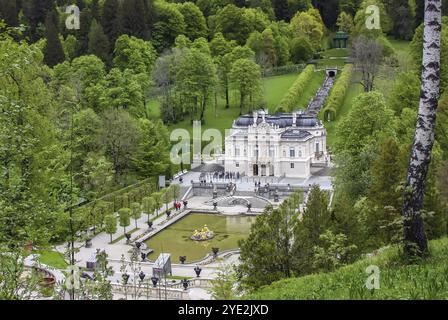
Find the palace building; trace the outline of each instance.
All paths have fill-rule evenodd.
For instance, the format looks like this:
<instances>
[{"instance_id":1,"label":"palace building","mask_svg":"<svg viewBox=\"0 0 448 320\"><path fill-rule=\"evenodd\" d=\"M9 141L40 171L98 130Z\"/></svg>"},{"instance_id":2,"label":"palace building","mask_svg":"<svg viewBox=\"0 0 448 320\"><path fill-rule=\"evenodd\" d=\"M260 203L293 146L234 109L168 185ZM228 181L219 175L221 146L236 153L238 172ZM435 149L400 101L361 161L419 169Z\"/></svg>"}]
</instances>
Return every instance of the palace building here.
<instances>
[{"instance_id":1,"label":"palace building","mask_svg":"<svg viewBox=\"0 0 448 320\"><path fill-rule=\"evenodd\" d=\"M322 122L314 115L307 114L301 111L290 113L269 114L263 110L259 110L250 115L244 115L236 119L225 140L225 152L224 165L227 172L238 172L242 175L251 177L256 176L269 176L308 179L311 175L311 165L325 165L329 162L326 150L326 131Z\"/></svg>"}]
</instances>

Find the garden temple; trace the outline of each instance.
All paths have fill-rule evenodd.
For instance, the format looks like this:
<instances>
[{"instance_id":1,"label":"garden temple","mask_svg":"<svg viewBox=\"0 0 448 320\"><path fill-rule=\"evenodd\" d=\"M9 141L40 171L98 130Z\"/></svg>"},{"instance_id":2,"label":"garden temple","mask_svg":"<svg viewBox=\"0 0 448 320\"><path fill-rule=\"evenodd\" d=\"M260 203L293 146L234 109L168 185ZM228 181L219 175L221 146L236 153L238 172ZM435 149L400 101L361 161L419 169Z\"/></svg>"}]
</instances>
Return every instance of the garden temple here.
<instances>
[{"instance_id":1,"label":"garden temple","mask_svg":"<svg viewBox=\"0 0 448 320\"><path fill-rule=\"evenodd\" d=\"M314 115L301 112L269 114L263 110L258 110L252 114L244 115L235 120L225 141L225 171L238 173L249 177L260 176L269 176L308 179L311 175L311 165L318 165L326 166L329 160L326 150L326 131L322 122Z\"/></svg>"}]
</instances>

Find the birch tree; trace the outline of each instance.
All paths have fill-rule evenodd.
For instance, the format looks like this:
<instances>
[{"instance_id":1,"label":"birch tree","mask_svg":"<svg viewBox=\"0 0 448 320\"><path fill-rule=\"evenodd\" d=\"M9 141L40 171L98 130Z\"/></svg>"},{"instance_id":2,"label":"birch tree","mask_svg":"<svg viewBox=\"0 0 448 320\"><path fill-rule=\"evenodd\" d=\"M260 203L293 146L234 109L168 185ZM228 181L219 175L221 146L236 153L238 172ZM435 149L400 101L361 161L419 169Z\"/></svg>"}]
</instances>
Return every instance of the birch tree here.
<instances>
[{"instance_id":1,"label":"birch tree","mask_svg":"<svg viewBox=\"0 0 448 320\"><path fill-rule=\"evenodd\" d=\"M441 6L441 0L425 0L425 10L423 62L422 83L420 102L414 139L408 170L404 199L403 213L404 219L404 229L405 251L408 254L416 253L421 254L427 250L427 240L420 211L422 210L425 187L425 183L431 159L432 150L435 137L436 113L440 87L440 70L441 22L442 15Z\"/></svg>"}]
</instances>

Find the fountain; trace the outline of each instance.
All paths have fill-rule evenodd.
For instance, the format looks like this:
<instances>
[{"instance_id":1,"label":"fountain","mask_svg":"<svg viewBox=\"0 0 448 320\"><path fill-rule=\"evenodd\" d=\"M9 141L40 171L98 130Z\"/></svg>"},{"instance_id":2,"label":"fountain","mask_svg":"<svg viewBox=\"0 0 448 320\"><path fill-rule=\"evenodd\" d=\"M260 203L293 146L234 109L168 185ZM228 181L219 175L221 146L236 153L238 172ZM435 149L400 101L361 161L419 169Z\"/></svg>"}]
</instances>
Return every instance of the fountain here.
<instances>
[{"instance_id":1,"label":"fountain","mask_svg":"<svg viewBox=\"0 0 448 320\"><path fill-rule=\"evenodd\" d=\"M202 231L195 230L193 234L190 238L191 240L198 241L204 241L211 240L214 236L214 232L209 230L206 224L204 227L200 230Z\"/></svg>"}]
</instances>

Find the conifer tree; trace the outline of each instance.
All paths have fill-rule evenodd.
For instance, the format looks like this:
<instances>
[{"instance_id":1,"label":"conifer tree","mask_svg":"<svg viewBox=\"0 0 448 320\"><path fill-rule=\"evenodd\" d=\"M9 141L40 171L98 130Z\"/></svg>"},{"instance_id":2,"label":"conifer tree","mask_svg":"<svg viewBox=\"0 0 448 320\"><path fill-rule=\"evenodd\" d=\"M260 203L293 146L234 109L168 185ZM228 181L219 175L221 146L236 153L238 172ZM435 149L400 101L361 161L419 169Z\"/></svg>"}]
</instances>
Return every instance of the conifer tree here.
<instances>
[{"instance_id":1,"label":"conifer tree","mask_svg":"<svg viewBox=\"0 0 448 320\"><path fill-rule=\"evenodd\" d=\"M45 23L46 33L46 38L47 42L44 51L44 60L47 65L51 67L55 66L55 65L64 61L65 57L61 42L59 36L58 30L55 24L54 19L54 15L52 12L47 15Z\"/></svg>"},{"instance_id":2,"label":"conifer tree","mask_svg":"<svg viewBox=\"0 0 448 320\"><path fill-rule=\"evenodd\" d=\"M109 60L109 42L107 37L104 33L102 26L94 19L91 24L89 35L88 52L90 54L94 54L104 62L107 63Z\"/></svg>"},{"instance_id":3,"label":"conifer tree","mask_svg":"<svg viewBox=\"0 0 448 320\"><path fill-rule=\"evenodd\" d=\"M121 32L121 19L120 15L121 11L120 2L117 0L106 0L103 7L102 18L102 25L104 32L107 36L109 41L110 49L112 51L116 40L119 36Z\"/></svg>"},{"instance_id":4,"label":"conifer tree","mask_svg":"<svg viewBox=\"0 0 448 320\"><path fill-rule=\"evenodd\" d=\"M123 33L143 39L147 39L147 30L145 12L145 6L143 0L124 0L122 10L123 8Z\"/></svg>"},{"instance_id":5,"label":"conifer tree","mask_svg":"<svg viewBox=\"0 0 448 320\"><path fill-rule=\"evenodd\" d=\"M8 26L12 26L13 27L18 26L18 15L17 0L0 0L0 19L4 20Z\"/></svg>"}]
</instances>

